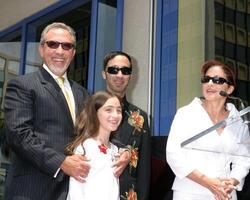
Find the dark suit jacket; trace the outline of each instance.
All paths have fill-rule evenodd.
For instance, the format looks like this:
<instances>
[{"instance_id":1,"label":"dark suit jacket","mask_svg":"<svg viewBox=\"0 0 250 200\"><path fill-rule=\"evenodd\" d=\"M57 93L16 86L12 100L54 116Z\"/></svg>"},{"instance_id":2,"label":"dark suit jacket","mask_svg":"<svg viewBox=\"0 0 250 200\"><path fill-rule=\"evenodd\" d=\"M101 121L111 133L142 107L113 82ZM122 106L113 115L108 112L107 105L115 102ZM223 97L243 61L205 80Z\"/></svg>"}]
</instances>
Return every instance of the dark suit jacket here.
<instances>
[{"instance_id":1,"label":"dark suit jacket","mask_svg":"<svg viewBox=\"0 0 250 200\"><path fill-rule=\"evenodd\" d=\"M137 200L144 200L148 199L150 182L150 177L151 155L150 130L148 124L148 118L146 113L139 108L132 104L127 101L125 96L123 100L123 119L118 129L114 134L112 140L113 143L120 147L128 146L129 145L132 150L132 154L131 161L122 174L119 179L120 183L120 196L127 197L128 193L134 190L137 194ZM138 112L144 119L143 127L139 130L129 123L129 118L132 119L131 116L132 112Z\"/></svg>"},{"instance_id":2,"label":"dark suit jacket","mask_svg":"<svg viewBox=\"0 0 250 200\"><path fill-rule=\"evenodd\" d=\"M64 147L72 139L74 126L67 103L60 88L53 78L45 69L41 68L36 72L21 76L8 82L6 92L4 109L5 111L5 120L7 139L12 151L11 160L12 158L12 165L7 177L5 195L6 200L12 199L19 200L48 200L65 199L67 194L69 178L61 171L56 178L53 177L56 172L65 158L64 151ZM75 82L70 81L76 105L76 112L79 112L88 95L85 89Z\"/></svg>"}]
</instances>

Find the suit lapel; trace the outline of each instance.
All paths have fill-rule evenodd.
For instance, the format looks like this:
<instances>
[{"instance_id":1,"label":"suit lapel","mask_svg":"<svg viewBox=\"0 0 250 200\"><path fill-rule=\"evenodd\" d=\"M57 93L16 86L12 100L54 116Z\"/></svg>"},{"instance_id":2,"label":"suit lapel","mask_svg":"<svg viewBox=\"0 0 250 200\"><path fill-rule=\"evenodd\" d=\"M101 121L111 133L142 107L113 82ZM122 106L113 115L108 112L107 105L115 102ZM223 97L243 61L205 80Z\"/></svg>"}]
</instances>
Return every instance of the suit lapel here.
<instances>
[{"instance_id":1,"label":"suit lapel","mask_svg":"<svg viewBox=\"0 0 250 200\"><path fill-rule=\"evenodd\" d=\"M54 100L61 108L66 114L66 115L72 123L73 125L73 122L68 105L63 93L62 92L59 86L54 79L44 68L40 68L41 82L45 89L50 93Z\"/></svg>"},{"instance_id":2,"label":"suit lapel","mask_svg":"<svg viewBox=\"0 0 250 200\"><path fill-rule=\"evenodd\" d=\"M129 143L129 140L133 134L134 130L134 127L129 124L128 121L128 120L130 113L131 108L129 104L125 107L125 113L124 111L123 118L124 118L123 121L122 125L119 129L119 133L120 139L122 142L122 143L127 144Z\"/></svg>"},{"instance_id":3,"label":"suit lapel","mask_svg":"<svg viewBox=\"0 0 250 200\"><path fill-rule=\"evenodd\" d=\"M81 104L80 94L79 96L79 91L81 91L78 86L79 85L75 84L72 80L69 80L71 87L74 98L75 104L75 110L76 116L79 111L79 109L78 111L79 106L77 106Z\"/></svg>"}]
</instances>

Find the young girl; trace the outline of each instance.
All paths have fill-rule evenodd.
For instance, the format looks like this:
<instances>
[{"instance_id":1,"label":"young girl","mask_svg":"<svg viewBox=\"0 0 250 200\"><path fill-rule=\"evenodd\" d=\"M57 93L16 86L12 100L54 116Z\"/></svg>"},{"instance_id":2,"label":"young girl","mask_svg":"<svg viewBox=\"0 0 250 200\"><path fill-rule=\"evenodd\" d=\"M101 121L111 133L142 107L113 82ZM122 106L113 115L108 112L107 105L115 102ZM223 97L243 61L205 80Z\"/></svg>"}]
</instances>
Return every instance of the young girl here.
<instances>
[{"instance_id":1,"label":"young girl","mask_svg":"<svg viewBox=\"0 0 250 200\"><path fill-rule=\"evenodd\" d=\"M69 190L67 200L77 200L81 199L88 200L119 200L119 180L114 176L113 171L112 164L118 152L118 148L109 141L110 134L118 128L122 118L122 108L119 99L115 96L103 91L94 94L87 102L84 109L80 114L76 122L76 132L77 136L73 142L67 146L66 151L69 154L84 154L90 161L90 170L88 175L83 183L76 180L72 177L70 177Z\"/></svg>"}]
</instances>

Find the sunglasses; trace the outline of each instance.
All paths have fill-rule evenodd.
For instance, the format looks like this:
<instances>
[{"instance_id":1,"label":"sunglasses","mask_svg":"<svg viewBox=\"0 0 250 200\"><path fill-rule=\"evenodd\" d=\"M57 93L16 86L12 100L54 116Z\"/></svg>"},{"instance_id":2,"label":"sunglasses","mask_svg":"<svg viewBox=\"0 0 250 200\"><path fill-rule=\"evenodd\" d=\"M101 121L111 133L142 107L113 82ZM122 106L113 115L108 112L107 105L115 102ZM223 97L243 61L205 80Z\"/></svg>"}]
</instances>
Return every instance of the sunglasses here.
<instances>
[{"instance_id":1,"label":"sunglasses","mask_svg":"<svg viewBox=\"0 0 250 200\"><path fill-rule=\"evenodd\" d=\"M120 70L122 74L125 75L130 75L132 72L132 68L130 67L124 67L126 66L122 67L114 66L111 66L107 67L107 72L110 74L118 74Z\"/></svg>"},{"instance_id":2,"label":"sunglasses","mask_svg":"<svg viewBox=\"0 0 250 200\"><path fill-rule=\"evenodd\" d=\"M222 84L226 83L230 85L232 83L224 78L216 76L215 77L205 76L201 78L201 83L208 83L211 79L213 83L216 84L222 85Z\"/></svg>"},{"instance_id":3,"label":"sunglasses","mask_svg":"<svg viewBox=\"0 0 250 200\"><path fill-rule=\"evenodd\" d=\"M71 50L69 49L75 48L75 45L71 43L67 42L50 41L49 41L47 41L43 43L46 43L48 47L52 49L57 49L61 44L62 49L67 50Z\"/></svg>"}]
</instances>

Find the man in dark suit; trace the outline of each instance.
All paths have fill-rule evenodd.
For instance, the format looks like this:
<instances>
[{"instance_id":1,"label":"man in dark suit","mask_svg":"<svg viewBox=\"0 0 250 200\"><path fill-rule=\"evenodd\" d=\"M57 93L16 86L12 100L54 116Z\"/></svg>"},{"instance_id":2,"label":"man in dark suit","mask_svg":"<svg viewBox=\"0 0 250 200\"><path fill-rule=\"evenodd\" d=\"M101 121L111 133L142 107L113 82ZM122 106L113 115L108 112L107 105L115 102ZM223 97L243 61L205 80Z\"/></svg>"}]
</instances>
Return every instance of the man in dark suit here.
<instances>
[{"instance_id":1,"label":"man in dark suit","mask_svg":"<svg viewBox=\"0 0 250 200\"><path fill-rule=\"evenodd\" d=\"M106 82L106 87L108 91L115 94L120 97L123 105L123 119L119 128L113 136L113 143L121 147L128 147L130 150L130 161L120 177L120 195L127 199L133 199L144 200L148 199L150 179L150 160L151 156L150 151L150 132L148 124L148 118L146 113L136 106L128 102L126 98L126 90L131 77L132 69L131 57L126 53L119 51L108 53L104 59L102 75Z\"/></svg>"},{"instance_id":2,"label":"man in dark suit","mask_svg":"<svg viewBox=\"0 0 250 200\"><path fill-rule=\"evenodd\" d=\"M66 199L68 187L69 175L80 181L84 181L84 177L88 174L89 166L85 156L79 155L65 156L64 151L65 145L71 141L73 134L75 117L82 108L83 103L88 96L87 91L81 86L75 82L67 79L67 70L75 54L76 39L74 31L68 26L62 23L54 23L47 26L42 33L39 48L39 52L44 62L43 66L36 72L21 76L9 81L6 91L4 110L5 112L5 122L8 142L12 151L11 157L12 165L7 177L6 183L5 196L5 200L47 200ZM61 77L62 81L63 89L59 87L59 80Z\"/></svg>"}]
</instances>

